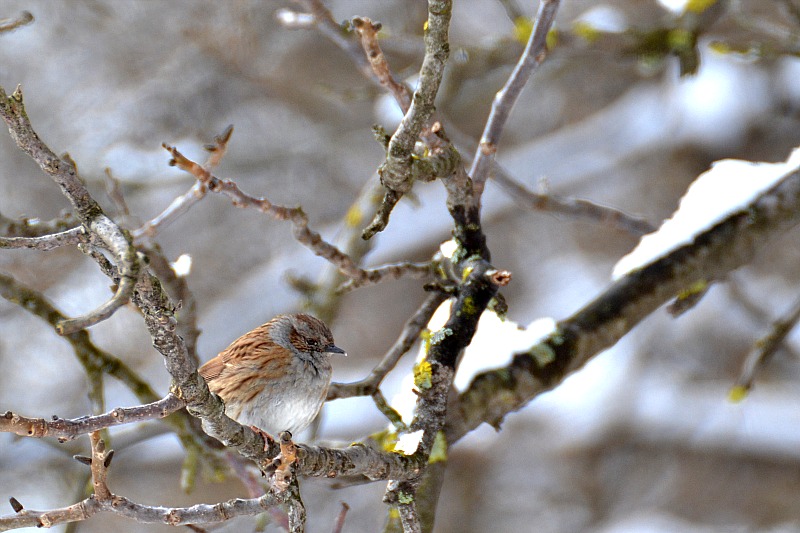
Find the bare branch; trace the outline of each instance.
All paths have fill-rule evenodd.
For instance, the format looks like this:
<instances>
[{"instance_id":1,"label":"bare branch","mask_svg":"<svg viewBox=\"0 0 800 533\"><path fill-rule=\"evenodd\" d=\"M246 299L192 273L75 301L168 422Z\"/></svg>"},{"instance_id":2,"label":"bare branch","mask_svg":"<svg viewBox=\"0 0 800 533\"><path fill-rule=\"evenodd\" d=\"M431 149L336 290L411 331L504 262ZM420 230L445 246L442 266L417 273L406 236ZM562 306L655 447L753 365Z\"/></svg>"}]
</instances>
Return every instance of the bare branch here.
<instances>
[{"instance_id":1,"label":"bare branch","mask_svg":"<svg viewBox=\"0 0 800 533\"><path fill-rule=\"evenodd\" d=\"M448 421L446 432L448 442L453 442L483 422L497 426L507 414L521 408L536 396L557 386L569 375L582 367L587 361L619 340L641 320L687 288L724 279L732 271L748 262L769 239L800 223L800 170L795 170L740 211L734 213L710 229L696 236L692 244L684 246L621 279L571 317L559 322L556 331L543 341L525 352L516 354L511 364L504 368L479 374L460 396L458 407Z\"/></svg>"},{"instance_id":2,"label":"bare branch","mask_svg":"<svg viewBox=\"0 0 800 533\"><path fill-rule=\"evenodd\" d=\"M0 248L30 248L45 251L51 250L63 246L76 245L86 241L84 228L81 226L57 233L35 237L0 237Z\"/></svg>"},{"instance_id":3,"label":"bare branch","mask_svg":"<svg viewBox=\"0 0 800 533\"><path fill-rule=\"evenodd\" d=\"M38 237L66 231L74 229L76 226L75 220L71 213L67 212L60 217L47 221L43 221L37 218L33 218L23 217L19 219L12 219L0 214L0 227L6 238L17 237Z\"/></svg>"},{"instance_id":4,"label":"bare branch","mask_svg":"<svg viewBox=\"0 0 800 533\"><path fill-rule=\"evenodd\" d=\"M9 32L31 23L35 20L33 16L29 11L22 11L16 19L0 19L0 33Z\"/></svg>"},{"instance_id":5,"label":"bare branch","mask_svg":"<svg viewBox=\"0 0 800 533\"><path fill-rule=\"evenodd\" d=\"M215 137L213 143L205 145L204 148L210 153L205 163L201 165L187 159L183 163L187 168L180 167L194 176L197 180L193 186L185 193L175 198L164 211L131 233L134 238L148 237L152 238L162 229L187 212L194 205L204 198L208 190L208 180L211 175L211 171L219 165L227 150L227 145L233 131L233 126L229 125L221 134Z\"/></svg>"},{"instance_id":6,"label":"bare branch","mask_svg":"<svg viewBox=\"0 0 800 533\"><path fill-rule=\"evenodd\" d=\"M316 28L337 46L345 52L358 67L361 73L368 79L372 79L372 74L370 65L364 56L358 43L349 37L345 28L336 21L331 13L321 0L293 0L298 4L302 6L313 18ZM280 21L286 25L285 18L281 16L281 11L277 11L276 15ZM288 24L287 27L293 27Z\"/></svg>"},{"instance_id":7,"label":"bare branch","mask_svg":"<svg viewBox=\"0 0 800 533\"><path fill-rule=\"evenodd\" d=\"M137 229L131 232L133 237L136 239L143 237L153 237L157 235L159 231L187 212L195 204L205 197L207 190L206 185L201 181L196 181L192 187L185 193L175 198L164 211Z\"/></svg>"},{"instance_id":8,"label":"bare branch","mask_svg":"<svg viewBox=\"0 0 800 533\"><path fill-rule=\"evenodd\" d=\"M396 205L402 197L402 193L392 190L386 190L380 205L373 219L362 233L362 239L368 240L378 233L384 230L388 224L391 213Z\"/></svg>"},{"instance_id":9,"label":"bare branch","mask_svg":"<svg viewBox=\"0 0 800 533\"><path fill-rule=\"evenodd\" d=\"M383 359L372 371L369 376L362 380L354 383L342 384L335 383L330 386L328 393L328 400L358 396L371 395L377 391L380 384L387 374L392 370L403 355L407 353L419 338L420 334L425 328L436 310L447 297L443 292L436 291L430 294L425 301L406 323L400 335Z\"/></svg>"},{"instance_id":10,"label":"bare branch","mask_svg":"<svg viewBox=\"0 0 800 533\"><path fill-rule=\"evenodd\" d=\"M193 524L213 524L223 522L238 516L252 516L265 512L270 508L280 504L281 500L275 494L268 493L258 498L248 499L234 499L214 504L200 504L189 507L179 508L158 507L139 504L121 496L112 494L109 500L104 501L94 498L89 498L68 507L46 511L27 510L23 508L14 515L0 516L0 531L24 527L50 527L60 524L85 520L101 512L108 512L143 523L163 524L173 526L185 526Z\"/></svg>"},{"instance_id":11,"label":"bare branch","mask_svg":"<svg viewBox=\"0 0 800 533\"><path fill-rule=\"evenodd\" d=\"M401 195L410 190L413 182L412 167L414 147L424 127L429 123L435 109L434 101L442 79L445 65L449 55L448 31L452 7L450 0L428 0L428 18L424 37L426 50L420 72L418 87L414 94L409 108L397 129L389 142L386 160L378 170L381 182L394 196L387 194L384 211L389 212ZM388 213L383 218L388 219Z\"/></svg>"},{"instance_id":12,"label":"bare branch","mask_svg":"<svg viewBox=\"0 0 800 533\"><path fill-rule=\"evenodd\" d=\"M638 236L653 232L656 228L646 220L625 213L617 209L596 204L587 200L564 197L551 194L534 193L512 178L494 161L491 178L519 204L532 209L562 214L579 219L583 219L596 222Z\"/></svg>"},{"instance_id":13,"label":"bare branch","mask_svg":"<svg viewBox=\"0 0 800 533\"><path fill-rule=\"evenodd\" d=\"M84 184L79 178L75 164L67 155L60 159L41 140L32 128L24 107L22 91L19 86L9 98L0 86L0 114L6 123L10 133L20 149L27 153L60 187L63 193L71 203L78 218L89 232L98 236L115 259L120 273L121 280L113 297L95 310L82 316L62 321L57 328L61 334L67 334L88 327L108 318L118 309L129 301L139 272L139 262L131 242L118 226L105 215L97 202L92 198Z\"/></svg>"},{"instance_id":14,"label":"bare branch","mask_svg":"<svg viewBox=\"0 0 800 533\"><path fill-rule=\"evenodd\" d=\"M92 482L94 490L94 495L97 500L101 502L106 502L111 500L111 493L106 483L107 471L114 450L106 452L104 441L100 437L99 431L94 431L90 434L91 450L92 450L91 465Z\"/></svg>"},{"instance_id":15,"label":"bare branch","mask_svg":"<svg viewBox=\"0 0 800 533\"><path fill-rule=\"evenodd\" d=\"M57 331L63 335L69 334L89 327L109 318L121 307L128 303L133 292L136 282L135 278L129 277L123 277L114 295L105 303L96 309L81 316L68 319L61 321L57 327Z\"/></svg>"},{"instance_id":16,"label":"bare branch","mask_svg":"<svg viewBox=\"0 0 800 533\"><path fill-rule=\"evenodd\" d=\"M473 159L469 174L473 181L473 202L480 207L481 196L505 125L513 107L531 75L544 60L547 53L547 36L559 7L560 0L541 0L532 32L525 49L514 70L504 86L497 94L493 102L491 112L484 129L478 149Z\"/></svg>"},{"instance_id":17,"label":"bare branch","mask_svg":"<svg viewBox=\"0 0 800 533\"><path fill-rule=\"evenodd\" d=\"M392 94L405 115L411 106L412 98L411 90L403 83L396 82L378 41L377 35L381 28L380 23L374 23L368 18L354 17L352 21L352 25L360 37L360 41L375 77L380 85Z\"/></svg>"},{"instance_id":18,"label":"bare branch","mask_svg":"<svg viewBox=\"0 0 800 533\"><path fill-rule=\"evenodd\" d=\"M163 418L181 409L185 404L179 399L169 394L162 399L152 403L138 406L124 408L120 407L104 414L74 419L65 419L54 417L49 420L41 418L31 418L8 412L0 416L0 431L35 438L54 437L63 442L74 439L85 434L118 425L134 423Z\"/></svg>"},{"instance_id":19,"label":"bare branch","mask_svg":"<svg viewBox=\"0 0 800 533\"><path fill-rule=\"evenodd\" d=\"M121 216L125 218L130 217L130 210L123 195L121 185L119 180L115 178L110 168L106 167L104 170L104 182L107 196L111 200L115 207L119 216Z\"/></svg>"},{"instance_id":20,"label":"bare branch","mask_svg":"<svg viewBox=\"0 0 800 533\"><path fill-rule=\"evenodd\" d=\"M780 347L789 333L794 329L800 319L800 299L798 299L784 316L774 322L769 332L757 340L753 348L744 360L740 374L732 391L732 395L740 397L747 393L753 386L758 373L767 364L769 360Z\"/></svg>"},{"instance_id":21,"label":"bare branch","mask_svg":"<svg viewBox=\"0 0 800 533\"><path fill-rule=\"evenodd\" d=\"M350 509L349 505L342 501L341 504L341 509L334 524L334 529L333 527L332 533L342 533L346 518L347 513Z\"/></svg>"},{"instance_id":22,"label":"bare branch","mask_svg":"<svg viewBox=\"0 0 800 533\"><path fill-rule=\"evenodd\" d=\"M319 233L312 230L308 227L308 218L301 208L291 208L275 205L265 198L257 198L244 193L233 181L216 178L198 164L184 156L175 148L165 144L164 148L172 154L173 158L169 163L194 175L199 181L204 183L210 191L226 195L231 199L236 207L253 208L270 215L277 220L292 222L294 238L319 256L327 260L339 268L342 273L349 277L356 279L362 279L367 275L366 271L357 266L350 257L331 244L322 239Z\"/></svg>"},{"instance_id":23,"label":"bare branch","mask_svg":"<svg viewBox=\"0 0 800 533\"><path fill-rule=\"evenodd\" d=\"M357 288L377 284L386 279L399 279L403 277L410 277L416 279L424 279L430 277L433 273L433 262L420 263L406 262L401 262L364 270L364 276L359 280L350 279L344 283L339 287L338 291L342 293L348 292Z\"/></svg>"}]
</instances>

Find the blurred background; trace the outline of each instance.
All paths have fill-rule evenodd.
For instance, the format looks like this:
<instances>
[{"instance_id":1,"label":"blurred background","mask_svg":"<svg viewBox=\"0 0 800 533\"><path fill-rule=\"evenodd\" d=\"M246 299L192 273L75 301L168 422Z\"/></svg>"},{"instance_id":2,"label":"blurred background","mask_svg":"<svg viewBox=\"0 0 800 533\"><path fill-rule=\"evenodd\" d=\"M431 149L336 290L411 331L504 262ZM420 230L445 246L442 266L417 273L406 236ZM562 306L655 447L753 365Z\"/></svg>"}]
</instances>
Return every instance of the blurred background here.
<instances>
[{"instance_id":1,"label":"blurred background","mask_svg":"<svg viewBox=\"0 0 800 533\"><path fill-rule=\"evenodd\" d=\"M453 447L435 531L520 531L555 532L787 532L800 530L800 335L790 335L742 404L726 400L748 351L800 294L800 235L795 230L775 240L749 265L712 289L696 308L675 320L661 309L556 390L509 417L500 433L484 425ZM347 209L374 175L384 153L370 132L375 122L392 131L399 116L391 101L318 31L284 28L275 17L279 8L300 9L290 2L3 0L0 19L31 11L35 22L0 36L0 84L9 93L22 84L29 116L41 138L57 153L69 152L96 199L113 215L116 209L105 193L104 168L112 170L130 207L129 229L153 217L193 185L192 177L170 167L162 141L202 159L202 147L231 123L236 128L217 176L234 180L247 192L290 206L300 204L326 239L342 237ZM717 3L703 13L680 16L685 3L650 0L562 0L556 47L520 97L503 137L498 159L510 175L532 190L591 200L658 223L673 212L688 184L718 158L782 162L800 141L800 4L795 0L743 0ZM278 313L301 309L304 299L287 281L290 276L319 280L331 275L325 263L292 239L290 226L211 194L157 236L169 260L188 253L193 260L188 282L198 304L200 359L209 359L235 338ZM540 317L567 318L609 285L612 265L635 246L637 237L612 227L521 207L491 181L486 188L484 224L495 265L514 272L506 291L510 319L525 326ZM518 0L454 1L450 61L437 104L449 133L468 143L479 138L492 101L524 47L524 18L534 15L537 3ZM85 375L66 342L40 320L5 300L0 302L0 410L35 416L77 417L91 412ZM112 491L144 504L178 506L246 496L241 484L200 481L191 495L179 491L182 448L155 422L111 430L116 456L109 480ZM400 280L352 291L341 300L332 325L337 343L351 355L336 364L334 381L362 378L395 340L405 321L425 297L419 280ZM89 451L86 437L64 445L0 434L0 497L15 497L31 510L66 506L80 499L87 470L70 456ZM42 292L67 315L83 314L107 299L109 280L75 248L45 252L7 250L0 254L1 271ZM430 258L451 228L441 183L416 184L413 197L402 200L366 259L368 265ZM383 22L382 46L397 76L411 79L421 63L426 2L332 0L327 3L337 21L363 16ZM69 206L55 184L4 133L0 137L0 213L5 217L59 218ZM330 531L341 501L350 504L345 531L378 531L386 515L382 483L337 490L321 479L302 483L311 531ZM169 378L138 314L126 308L90 331L94 341L138 371L163 395L168 391ZM326 404L317 440L351 443L387 424L368 399L348 399ZM77 525L78 531L169 531L104 515ZM106 408L138 403L126 388L108 379ZM410 353L389 378L385 391L391 397L414 360ZM255 521L243 517L219 530L250 531ZM507 354L485 352L486 366L501 365ZM686 34L699 36L696 49L686 45Z\"/></svg>"}]
</instances>

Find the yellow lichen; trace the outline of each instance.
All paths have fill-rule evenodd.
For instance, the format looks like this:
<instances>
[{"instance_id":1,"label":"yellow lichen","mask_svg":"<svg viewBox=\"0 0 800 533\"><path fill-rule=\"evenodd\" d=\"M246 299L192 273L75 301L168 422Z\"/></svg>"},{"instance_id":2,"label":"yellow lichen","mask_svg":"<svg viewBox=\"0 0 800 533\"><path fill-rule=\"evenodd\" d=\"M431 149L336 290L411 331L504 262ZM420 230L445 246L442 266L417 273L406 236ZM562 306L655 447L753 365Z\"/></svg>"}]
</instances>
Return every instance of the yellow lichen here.
<instances>
[{"instance_id":1,"label":"yellow lichen","mask_svg":"<svg viewBox=\"0 0 800 533\"><path fill-rule=\"evenodd\" d=\"M600 31L590 24L584 21L577 21L572 26L572 32L577 36L582 38L589 43L592 43L598 39L601 35Z\"/></svg>"},{"instance_id":2,"label":"yellow lichen","mask_svg":"<svg viewBox=\"0 0 800 533\"><path fill-rule=\"evenodd\" d=\"M424 360L416 364L413 369L414 381L416 387L421 390L429 389L432 385L432 366L428 361Z\"/></svg>"},{"instance_id":3,"label":"yellow lichen","mask_svg":"<svg viewBox=\"0 0 800 533\"><path fill-rule=\"evenodd\" d=\"M429 352L432 341L433 334L430 330L424 329L420 334L420 338L422 342L423 353L427 354Z\"/></svg>"},{"instance_id":4,"label":"yellow lichen","mask_svg":"<svg viewBox=\"0 0 800 533\"><path fill-rule=\"evenodd\" d=\"M514 19L514 24L513 33L514 39L523 44L526 44L531 35L533 29L534 23L532 19L528 17L521 16Z\"/></svg>"},{"instance_id":5,"label":"yellow lichen","mask_svg":"<svg viewBox=\"0 0 800 533\"><path fill-rule=\"evenodd\" d=\"M556 358L556 354L552 347L545 343L541 343L532 347L529 352L539 367L543 367L553 362Z\"/></svg>"},{"instance_id":6,"label":"yellow lichen","mask_svg":"<svg viewBox=\"0 0 800 533\"><path fill-rule=\"evenodd\" d=\"M436 435L428 461L429 463L442 462L447 460L448 450L447 441L443 431L439 431Z\"/></svg>"},{"instance_id":7,"label":"yellow lichen","mask_svg":"<svg viewBox=\"0 0 800 533\"><path fill-rule=\"evenodd\" d=\"M462 303L462 311L469 315L473 315L477 312L477 308L474 301L473 297L465 297Z\"/></svg>"},{"instance_id":8,"label":"yellow lichen","mask_svg":"<svg viewBox=\"0 0 800 533\"><path fill-rule=\"evenodd\" d=\"M708 286L707 280L702 279L694 282L688 287L678 293L677 298L679 300L684 300L690 297L700 293L706 290Z\"/></svg>"},{"instance_id":9,"label":"yellow lichen","mask_svg":"<svg viewBox=\"0 0 800 533\"><path fill-rule=\"evenodd\" d=\"M398 437L397 433L387 429L371 434L370 439L376 443L382 450L389 452L393 451Z\"/></svg>"},{"instance_id":10,"label":"yellow lichen","mask_svg":"<svg viewBox=\"0 0 800 533\"><path fill-rule=\"evenodd\" d=\"M731 388L728 394L728 400L733 403L738 403L744 400L748 394L748 388L742 385L736 385Z\"/></svg>"},{"instance_id":11,"label":"yellow lichen","mask_svg":"<svg viewBox=\"0 0 800 533\"><path fill-rule=\"evenodd\" d=\"M558 31L554 26L548 32L546 38L546 45L548 49L553 49L557 45L559 36Z\"/></svg>"},{"instance_id":12,"label":"yellow lichen","mask_svg":"<svg viewBox=\"0 0 800 533\"><path fill-rule=\"evenodd\" d=\"M699 14L702 13L717 3L717 0L689 0L684 8L684 12L690 12Z\"/></svg>"},{"instance_id":13,"label":"yellow lichen","mask_svg":"<svg viewBox=\"0 0 800 533\"><path fill-rule=\"evenodd\" d=\"M358 205L354 204L347 212L344 219L347 226L352 228L361 226L363 219L363 215L362 211Z\"/></svg>"},{"instance_id":14,"label":"yellow lichen","mask_svg":"<svg viewBox=\"0 0 800 533\"><path fill-rule=\"evenodd\" d=\"M693 45L693 35L691 31L681 28L676 28L669 31L667 37L667 41L670 49L678 51L691 49Z\"/></svg>"},{"instance_id":15,"label":"yellow lichen","mask_svg":"<svg viewBox=\"0 0 800 533\"><path fill-rule=\"evenodd\" d=\"M407 505L413 503L414 500L413 495L406 493L402 491L398 493L398 501L400 504Z\"/></svg>"}]
</instances>

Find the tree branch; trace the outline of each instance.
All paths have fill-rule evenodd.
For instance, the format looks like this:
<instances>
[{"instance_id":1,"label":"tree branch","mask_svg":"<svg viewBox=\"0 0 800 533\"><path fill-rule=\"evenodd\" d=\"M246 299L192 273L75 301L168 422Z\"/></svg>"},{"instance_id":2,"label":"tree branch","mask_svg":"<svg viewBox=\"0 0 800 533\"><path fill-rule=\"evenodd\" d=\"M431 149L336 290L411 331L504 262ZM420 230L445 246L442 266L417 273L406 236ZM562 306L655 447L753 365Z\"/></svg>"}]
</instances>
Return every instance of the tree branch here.
<instances>
[{"instance_id":1,"label":"tree branch","mask_svg":"<svg viewBox=\"0 0 800 533\"><path fill-rule=\"evenodd\" d=\"M76 419L63 419L54 416L51 420L25 417L8 411L0 417L0 431L35 438L54 437L63 443L83 435L113 426L163 418L179 410L185 406L184 402L169 393L165 398L148 404L124 408L120 407L102 415L80 417Z\"/></svg>"},{"instance_id":2,"label":"tree branch","mask_svg":"<svg viewBox=\"0 0 800 533\"><path fill-rule=\"evenodd\" d=\"M139 272L139 261L128 236L123 233L117 225L106 216L78 176L75 164L69 157L59 158L43 143L33 129L25 111L21 87L18 87L10 97L6 95L4 89L0 86L0 114L6 123L12 137L20 149L29 155L59 186L70 202L79 220L89 232L98 236L116 260L121 279L114 296L95 310L82 316L61 321L58 327L59 334L67 334L88 327L108 318L118 309L129 301Z\"/></svg>"},{"instance_id":3,"label":"tree branch","mask_svg":"<svg viewBox=\"0 0 800 533\"><path fill-rule=\"evenodd\" d=\"M36 249L42 251L46 251L54 249L61 246L76 245L86 241L84 228L80 226L62 232L34 237L0 237L0 248L23 248Z\"/></svg>"},{"instance_id":4,"label":"tree branch","mask_svg":"<svg viewBox=\"0 0 800 533\"><path fill-rule=\"evenodd\" d=\"M495 156L504 127L516 101L533 72L545 59L547 52L547 35L553 23L560 4L560 0L541 0L532 32L525 49L504 87L496 94L489 117L484 128L479 147L473 159L469 174L473 181L474 192L473 201L479 209L484 187Z\"/></svg>"},{"instance_id":5,"label":"tree branch","mask_svg":"<svg viewBox=\"0 0 800 533\"><path fill-rule=\"evenodd\" d=\"M424 35L425 47L425 54L421 68L418 87L414 94L409 108L397 129L389 141L386 160L378 169L381 182L387 190L384 213L384 219L388 221L388 214L401 195L409 191L413 183L412 163L414 147L424 127L428 124L435 109L434 105L449 54L448 32L452 7L450 0L428 0L428 18ZM364 232L365 239L379 231L380 220L376 219Z\"/></svg>"},{"instance_id":6,"label":"tree branch","mask_svg":"<svg viewBox=\"0 0 800 533\"><path fill-rule=\"evenodd\" d=\"M688 287L723 280L730 272L747 263L770 238L800 223L800 170L795 170L753 201L746 209L732 213L728 218L696 236L693 243L679 248L652 263L625 276L571 317L559 322L555 332L528 351L516 354L511 364L503 368L479 374L459 397L458 406L448 423L446 434L449 442L454 442L485 421L497 427L506 415L523 407L538 395L554 388L593 357L614 344L644 318Z\"/></svg>"},{"instance_id":7,"label":"tree branch","mask_svg":"<svg viewBox=\"0 0 800 533\"><path fill-rule=\"evenodd\" d=\"M370 395L376 391L385 377L395 366L402 356L408 352L417 340L433 314L447 296L441 292L437 291L430 294L425 301L406 323L399 337L381 361L371 372L369 376L359 381L345 384L335 383L331 384L328 393L328 400Z\"/></svg>"}]
</instances>

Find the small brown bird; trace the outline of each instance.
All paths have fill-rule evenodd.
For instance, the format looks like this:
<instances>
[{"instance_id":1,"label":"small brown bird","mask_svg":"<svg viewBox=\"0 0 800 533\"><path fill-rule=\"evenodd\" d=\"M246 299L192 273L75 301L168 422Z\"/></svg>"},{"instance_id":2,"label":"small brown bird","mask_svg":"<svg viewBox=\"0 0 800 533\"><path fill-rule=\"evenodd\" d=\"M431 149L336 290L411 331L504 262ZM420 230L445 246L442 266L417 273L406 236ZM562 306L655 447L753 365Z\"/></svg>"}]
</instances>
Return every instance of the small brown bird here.
<instances>
[{"instance_id":1,"label":"small brown bird","mask_svg":"<svg viewBox=\"0 0 800 533\"><path fill-rule=\"evenodd\" d=\"M325 400L332 375L330 354L347 354L335 345L329 328L320 320L307 314L287 314L278 316L236 339L223 351L200 367L199 372L206 381L211 391L219 395L224 402L226 415L245 425L253 426L275 436L284 430L296 434L308 426L318 414Z\"/></svg>"}]
</instances>

